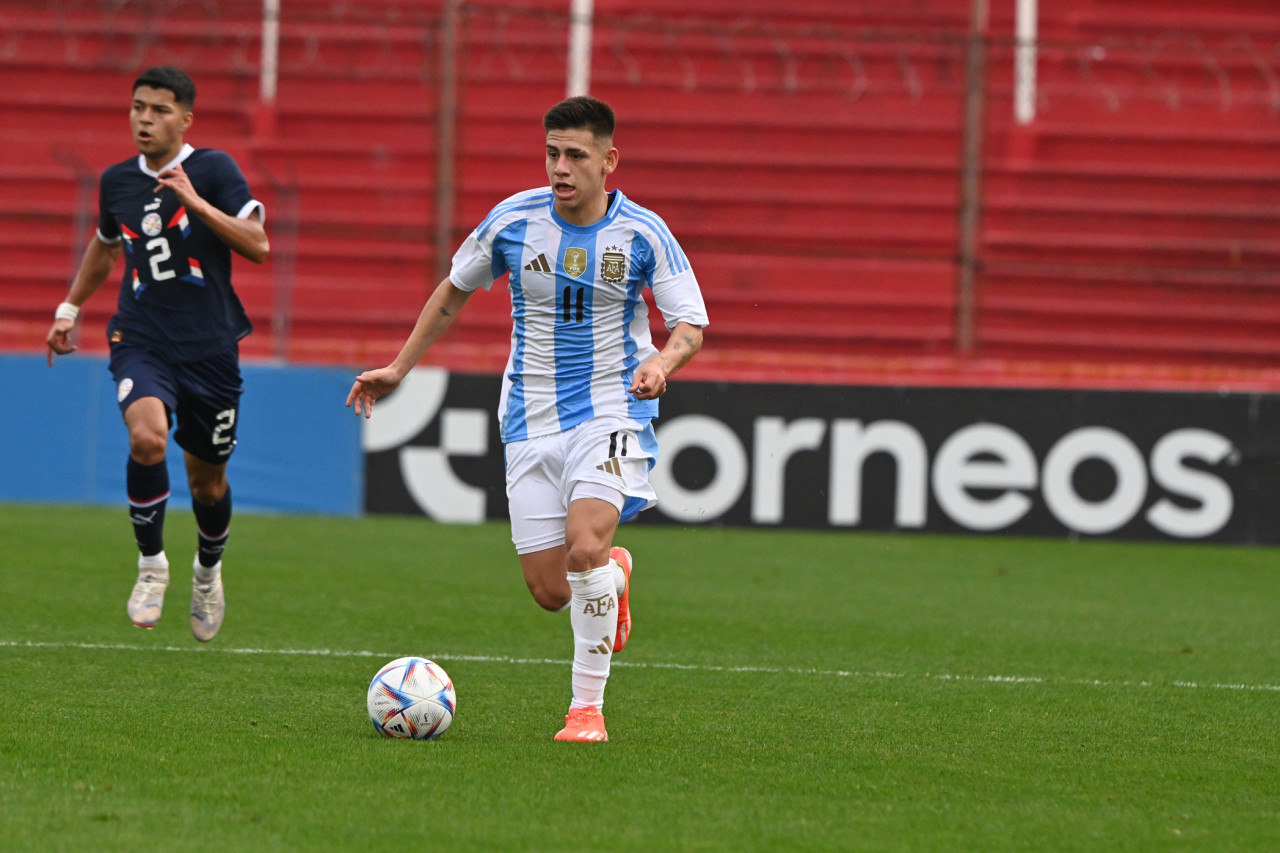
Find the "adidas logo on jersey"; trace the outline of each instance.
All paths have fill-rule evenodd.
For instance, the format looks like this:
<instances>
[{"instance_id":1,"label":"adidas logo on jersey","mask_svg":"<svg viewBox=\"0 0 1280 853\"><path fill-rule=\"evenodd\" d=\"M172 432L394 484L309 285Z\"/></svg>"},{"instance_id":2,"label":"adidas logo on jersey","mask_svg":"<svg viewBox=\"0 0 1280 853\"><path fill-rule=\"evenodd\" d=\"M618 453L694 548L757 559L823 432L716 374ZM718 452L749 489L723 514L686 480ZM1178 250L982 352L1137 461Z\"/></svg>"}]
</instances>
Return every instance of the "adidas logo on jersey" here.
<instances>
[{"instance_id":1,"label":"adidas logo on jersey","mask_svg":"<svg viewBox=\"0 0 1280 853\"><path fill-rule=\"evenodd\" d=\"M547 272L551 272L551 268L544 254L540 253L537 257L528 264L524 266L524 270Z\"/></svg>"},{"instance_id":2,"label":"adidas logo on jersey","mask_svg":"<svg viewBox=\"0 0 1280 853\"><path fill-rule=\"evenodd\" d=\"M616 458L612 458L601 464L595 467L599 470L621 477L622 473L619 460Z\"/></svg>"}]
</instances>

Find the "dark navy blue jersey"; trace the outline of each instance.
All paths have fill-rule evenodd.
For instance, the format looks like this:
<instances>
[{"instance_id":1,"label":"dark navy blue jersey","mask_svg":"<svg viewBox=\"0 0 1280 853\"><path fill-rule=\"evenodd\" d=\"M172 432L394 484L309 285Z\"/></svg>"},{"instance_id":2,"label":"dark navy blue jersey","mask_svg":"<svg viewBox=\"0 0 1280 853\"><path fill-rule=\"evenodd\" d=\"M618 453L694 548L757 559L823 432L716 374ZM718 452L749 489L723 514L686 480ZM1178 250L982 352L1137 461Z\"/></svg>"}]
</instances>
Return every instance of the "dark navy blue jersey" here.
<instances>
[{"instance_id":1,"label":"dark navy blue jersey","mask_svg":"<svg viewBox=\"0 0 1280 853\"><path fill-rule=\"evenodd\" d=\"M156 193L158 172L149 169L141 155L105 169L100 181L98 238L108 243L123 242L126 263L115 316L108 327L112 341L127 340L174 362L190 362L226 350L252 331L252 325L231 283L231 249L167 188ZM234 159L223 151L184 146L178 157L159 172L181 163L196 193L223 213L242 218L263 207L252 196L249 186Z\"/></svg>"}]
</instances>

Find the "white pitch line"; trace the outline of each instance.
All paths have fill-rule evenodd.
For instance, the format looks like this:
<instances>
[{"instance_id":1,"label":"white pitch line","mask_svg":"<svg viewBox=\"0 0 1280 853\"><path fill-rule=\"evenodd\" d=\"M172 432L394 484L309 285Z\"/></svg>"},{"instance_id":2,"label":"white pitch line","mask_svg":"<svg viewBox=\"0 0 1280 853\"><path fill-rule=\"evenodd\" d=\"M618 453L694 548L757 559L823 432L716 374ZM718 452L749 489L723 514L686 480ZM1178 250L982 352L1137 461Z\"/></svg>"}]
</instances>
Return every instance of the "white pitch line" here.
<instances>
[{"instance_id":1,"label":"white pitch line","mask_svg":"<svg viewBox=\"0 0 1280 853\"><path fill-rule=\"evenodd\" d=\"M956 682L1026 685L1060 685L1107 688L1172 688L1250 692L1280 692L1280 685L1207 682L1085 679L1001 675L915 674L890 672L754 666L722 666L656 662L612 661L613 667L700 672L751 673L831 677L867 680L911 679ZM360 650L232 648L203 646L147 646L127 644L25 641L0 640L0 648L33 648L144 652L174 652L179 653L389 659L401 657L403 653ZM526 658L503 656L438 653L425 656L436 660L507 664L568 666L571 661L564 659Z\"/></svg>"}]
</instances>

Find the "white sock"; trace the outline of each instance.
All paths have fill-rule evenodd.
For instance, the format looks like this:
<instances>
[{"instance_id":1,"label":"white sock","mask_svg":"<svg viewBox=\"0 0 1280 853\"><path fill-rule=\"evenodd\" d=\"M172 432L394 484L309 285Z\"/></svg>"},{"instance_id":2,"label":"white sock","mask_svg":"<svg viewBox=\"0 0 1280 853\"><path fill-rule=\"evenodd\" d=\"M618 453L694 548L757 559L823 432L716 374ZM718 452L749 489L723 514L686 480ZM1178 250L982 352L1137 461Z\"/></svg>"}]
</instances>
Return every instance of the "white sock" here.
<instances>
[{"instance_id":1,"label":"white sock","mask_svg":"<svg viewBox=\"0 0 1280 853\"><path fill-rule=\"evenodd\" d=\"M148 556L139 555L138 564L139 571L147 571L158 576L162 576L167 577L169 566L165 553L162 551L154 555Z\"/></svg>"},{"instance_id":2,"label":"white sock","mask_svg":"<svg viewBox=\"0 0 1280 853\"><path fill-rule=\"evenodd\" d=\"M614 565L610 564L583 572L572 572L567 575L572 593L570 612L570 621L574 637L574 654L572 670L573 708L593 706L602 711L604 692L610 669L613 639L617 628L617 595L615 590Z\"/></svg>"},{"instance_id":3,"label":"white sock","mask_svg":"<svg viewBox=\"0 0 1280 853\"><path fill-rule=\"evenodd\" d=\"M193 562L194 579L201 584L209 584L216 580L220 573L221 565L220 559L214 566L204 566L200 561L198 552Z\"/></svg>"}]
</instances>

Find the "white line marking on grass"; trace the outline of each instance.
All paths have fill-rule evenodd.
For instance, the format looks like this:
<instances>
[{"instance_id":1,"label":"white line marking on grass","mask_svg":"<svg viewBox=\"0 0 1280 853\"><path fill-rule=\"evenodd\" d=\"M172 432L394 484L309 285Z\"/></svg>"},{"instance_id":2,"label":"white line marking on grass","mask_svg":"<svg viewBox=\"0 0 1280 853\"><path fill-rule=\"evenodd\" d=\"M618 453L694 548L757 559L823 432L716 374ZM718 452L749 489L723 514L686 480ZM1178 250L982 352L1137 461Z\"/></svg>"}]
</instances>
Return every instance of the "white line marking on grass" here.
<instances>
[{"instance_id":1,"label":"white line marking on grass","mask_svg":"<svg viewBox=\"0 0 1280 853\"><path fill-rule=\"evenodd\" d=\"M1122 688L1147 688L1170 687L1193 690L1217 690L1251 692L1280 692L1280 685L1180 681L1112 680L1000 675L972 675L928 673L913 675L908 673L757 666L724 666L655 662L613 661L612 666L627 668L702 672L752 673L847 678L865 680L912 679L950 682L1035 685L1057 685ZM132 644L24 641L0 641L0 648L34 648L145 652L358 658L390 660L401 657L403 653L360 650L232 648L201 646L147 646ZM441 653L427 657L437 660L504 664L569 666L570 660Z\"/></svg>"}]
</instances>

